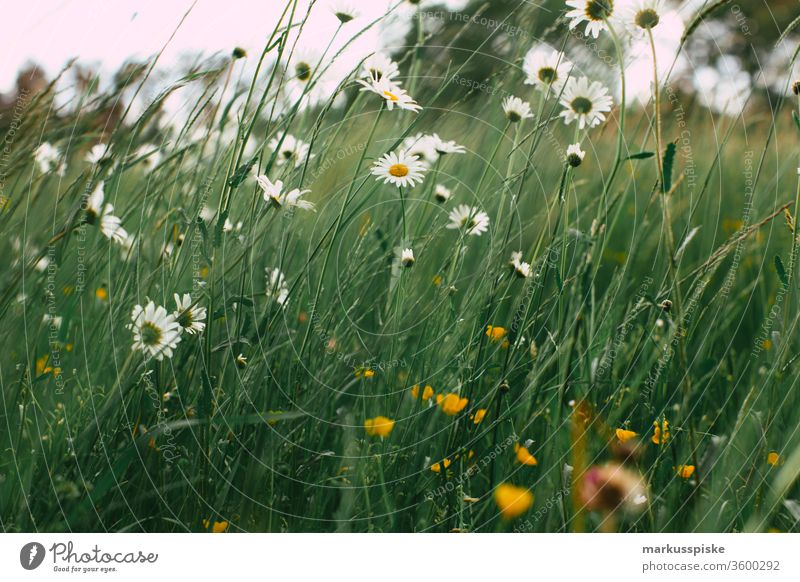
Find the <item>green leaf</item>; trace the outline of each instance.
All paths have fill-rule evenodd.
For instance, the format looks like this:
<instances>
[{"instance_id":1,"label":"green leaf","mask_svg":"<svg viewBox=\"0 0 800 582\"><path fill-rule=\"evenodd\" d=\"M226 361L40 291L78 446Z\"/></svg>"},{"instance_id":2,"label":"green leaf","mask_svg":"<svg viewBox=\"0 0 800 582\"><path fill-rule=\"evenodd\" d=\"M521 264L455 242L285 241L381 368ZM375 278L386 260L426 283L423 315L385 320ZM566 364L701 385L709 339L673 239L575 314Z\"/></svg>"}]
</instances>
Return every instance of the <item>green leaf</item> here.
<instances>
[{"instance_id":1,"label":"green leaf","mask_svg":"<svg viewBox=\"0 0 800 582\"><path fill-rule=\"evenodd\" d=\"M237 169L228 181L228 185L233 189L237 188L246 178L251 168L257 161L258 157L254 155L254 157L237 168Z\"/></svg>"},{"instance_id":2,"label":"green leaf","mask_svg":"<svg viewBox=\"0 0 800 582\"><path fill-rule=\"evenodd\" d=\"M669 192L672 187L672 177L675 157L677 149L675 142L672 142L667 145L663 158L663 178L664 182L662 192Z\"/></svg>"},{"instance_id":3,"label":"green leaf","mask_svg":"<svg viewBox=\"0 0 800 582\"><path fill-rule=\"evenodd\" d=\"M647 159L652 157L655 155L654 152L646 151L642 152L640 152L636 154L630 156L625 160L636 160Z\"/></svg>"},{"instance_id":4,"label":"green leaf","mask_svg":"<svg viewBox=\"0 0 800 582\"><path fill-rule=\"evenodd\" d=\"M777 273L784 287L788 287L789 283L788 277L781 259L779 255L776 255L774 260Z\"/></svg>"}]
</instances>

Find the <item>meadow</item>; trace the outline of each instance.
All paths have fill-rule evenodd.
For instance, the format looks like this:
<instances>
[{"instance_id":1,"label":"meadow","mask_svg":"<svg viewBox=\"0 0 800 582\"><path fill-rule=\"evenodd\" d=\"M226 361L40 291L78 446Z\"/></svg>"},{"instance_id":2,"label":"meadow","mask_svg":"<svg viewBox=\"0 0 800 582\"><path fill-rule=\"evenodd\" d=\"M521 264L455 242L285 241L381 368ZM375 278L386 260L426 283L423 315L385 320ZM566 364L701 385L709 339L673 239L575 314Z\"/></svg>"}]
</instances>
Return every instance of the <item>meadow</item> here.
<instances>
[{"instance_id":1,"label":"meadow","mask_svg":"<svg viewBox=\"0 0 800 582\"><path fill-rule=\"evenodd\" d=\"M677 532L800 531L800 414L797 251L799 105L797 79L783 78L781 90L755 90L738 116L715 111L670 77L670 63L658 63L648 99L627 98L624 61L634 38L650 42L664 32L663 1L560 1L544 34L533 39L508 28L544 16L527 3L494 22L450 17L451 38L425 29L426 10L412 2L412 43L364 57L345 77L331 73L340 52L327 43L311 58L302 43L306 14L289 0L274 4L280 20L257 55L232 47L229 55L197 59L177 82L151 91L159 57L122 68L112 80L73 77L73 67L30 90L22 87L5 113L0 170L0 339L0 525L4 531L223 532ZM365 22L352 7L313 3L311 10L329 10L339 40L385 22ZM730 2L708 2L684 25L681 48ZM469 51L454 46L467 33L479 39ZM177 94L184 103L178 115L165 107ZM511 56L497 57L499 38Z\"/></svg>"}]
</instances>

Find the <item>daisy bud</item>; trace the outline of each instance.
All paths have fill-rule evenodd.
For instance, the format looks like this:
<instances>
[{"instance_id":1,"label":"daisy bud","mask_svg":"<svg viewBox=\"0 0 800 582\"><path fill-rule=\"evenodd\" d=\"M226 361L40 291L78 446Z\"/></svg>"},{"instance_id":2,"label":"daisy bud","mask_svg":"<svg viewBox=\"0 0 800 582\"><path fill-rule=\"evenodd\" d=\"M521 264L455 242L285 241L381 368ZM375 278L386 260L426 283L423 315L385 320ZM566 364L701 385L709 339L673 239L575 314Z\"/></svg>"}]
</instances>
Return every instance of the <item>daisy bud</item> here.
<instances>
[{"instance_id":1,"label":"daisy bud","mask_svg":"<svg viewBox=\"0 0 800 582\"><path fill-rule=\"evenodd\" d=\"M793 83L792 88L794 94L796 95L800 95L800 80L798 80Z\"/></svg>"},{"instance_id":2,"label":"daisy bud","mask_svg":"<svg viewBox=\"0 0 800 582\"><path fill-rule=\"evenodd\" d=\"M413 250L408 248L402 250L401 258L401 262L403 266L407 268L413 266L415 260Z\"/></svg>"},{"instance_id":3,"label":"daisy bud","mask_svg":"<svg viewBox=\"0 0 800 582\"><path fill-rule=\"evenodd\" d=\"M434 195L437 201L441 203L445 203L451 198L452 194L451 190L445 186L441 184L437 184L435 188Z\"/></svg>"},{"instance_id":4,"label":"daisy bud","mask_svg":"<svg viewBox=\"0 0 800 582\"><path fill-rule=\"evenodd\" d=\"M672 301L668 299L663 300L659 305L663 311L664 310L666 312L670 311L670 310L672 306Z\"/></svg>"},{"instance_id":5,"label":"daisy bud","mask_svg":"<svg viewBox=\"0 0 800 582\"><path fill-rule=\"evenodd\" d=\"M244 58L247 56L246 50L240 47L235 47L233 50L232 54L232 58L235 60L239 59Z\"/></svg>"},{"instance_id":6,"label":"daisy bud","mask_svg":"<svg viewBox=\"0 0 800 582\"><path fill-rule=\"evenodd\" d=\"M247 359L244 355L240 353L235 359L236 366L241 369L245 368L247 364Z\"/></svg>"},{"instance_id":7,"label":"daisy bud","mask_svg":"<svg viewBox=\"0 0 800 582\"><path fill-rule=\"evenodd\" d=\"M567 162L571 167L575 168L580 166L585 156L585 152L581 148L579 143L568 145L566 158Z\"/></svg>"}]
</instances>

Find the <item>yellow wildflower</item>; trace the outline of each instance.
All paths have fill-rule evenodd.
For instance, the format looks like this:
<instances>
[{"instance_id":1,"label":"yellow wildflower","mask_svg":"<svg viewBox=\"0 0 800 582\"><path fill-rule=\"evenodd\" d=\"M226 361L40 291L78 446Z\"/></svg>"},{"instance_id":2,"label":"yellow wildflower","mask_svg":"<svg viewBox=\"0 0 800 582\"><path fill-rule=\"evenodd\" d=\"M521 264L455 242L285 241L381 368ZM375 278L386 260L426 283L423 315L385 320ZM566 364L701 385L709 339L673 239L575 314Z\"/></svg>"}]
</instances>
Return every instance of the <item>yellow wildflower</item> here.
<instances>
[{"instance_id":1,"label":"yellow wildflower","mask_svg":"<svg viewBox=\"0 0 800 582\"><path fill-rule=\"evenodd\" d=\"M203 523L204 528L208 529L210 524L211 526L212 533L222 533L226 531L229 525L227 521L214 521L212 525L209 520L205 519L204 518Z\"/></svg>"},{"instance_id":2,"label":"yellow wildflower","mask_svg":"<svg viewBox=\"0 0 800 582\"><path fill-rule=\"evenodd\" d=\"M638 436L638 433L627 429L617 428L615 432L616 436L620 443L624 443Z\"/></svg>"},{"instance_id":3,"label":"yellow wildflower","mask_svg":"<svg viewBox=\"0 0 800 582\"><path fill-rule=\"evenodd\" d=\"M102 287L98 287L95 292L95 295L98 300L105 301L108 299L108 292L106 288Z\"/></svg>"},{"instance_id":4,"label":"yellow wildflower","mask_svg":"<svg viewBox=\"0 0 800 582\"><path fill-rule=\"evenodd\" d=\"M495 343L498 342L504 338L506 334L505 328L497 326L487 325L486 335L490 340L490 341Z\"/></svg>"},{"instance_id":5,"label":"yellow wildflower","mask_svg":"<svg viewBox=\"0 0 800 582\"><path fill-rule=\"evenodd\" d=\"M428 401L434 394L434 390L430 385L426 385L422 391L422 401ZM414 399L419 398L420 390L419 385L414 385L411 389L411 394Z\"/></svg>"},{"instance_id":6,"label":"yellow wildflower","mask_svg":"<svg viewBox=\"0 0 800 582\"><path fill-rule=\"evenodd\" d=\"M480 424L484 419L488 409L478 409L474 414L469 417L473 420L474 424Z\"/></svg>"},{"instance_id":7,"label":"yellow wildflower","mask_svg":"<svg viewBox=\"0 0 800 582\"><path fill-rule=\"evenodd\" d=\"M392 431L394 427L395 421L383 416L378 416L374 418L365 420L364 425L366 433L370 436L378 436L385 439Z\"/></svg>"},{"instance_id":8,"label":"yellow wildflower","mask_svg":"<svg viewBox=\"0 0 800 582\"><path fill-rule=\"evenodd\" d=\"M494 499L502 517L508 520L513 519L525 513L530 508L533 503L534 497L531 491L525 488L516 486L508 483L501 483L495 490L494 495Z\"/></svg>"},{"instance_id":9,"label":"yellow wildflower","mask_svg":"<svg viewBox=\"0 0 800 582\"><path fill-rule=\"evenodd\" d=\"M654 421L654 434L651 441L655 444L660 445L666 444L670 437L669 424L667 420L664 418L660 426L658 421Z\"/></svg>"},{"instance_id":10,"label":"yellow wildflower","mask_svg":"<svg viewBox=\"0 0 800 582\"><path fill-rule=\"evenodd\" d=\"M694 474L695 470L695 465L679 465L676 469L677 474L684 479L688 479Z\"/></svg>"},{"instance_id":11,"label":"yellow wildflower","mask_svg":"<svg viewBox=\"0 0 800 582\"><path fill-rule=\"evenodd\" d=\"M537 459L530 453L526 447L516 443L514 448L516 455L516 459L520 464L528 466L536 466L538 463Z\"/></svg>"},{"instance_id":12,"label":"yellow wildflower","mask_svg":"<svg viewBox=\"0 0 800 582\"><path fill-rule=\"evenodd\" d=\"M430 470L436 473L440 473L443 465L446 470L451 464L451 459L446 458L440 463L438 462L431 465Z\"/></svg>"},{"instance_id":13,"label":"yellow wildflower","mask_svg":"<svg viewBox=\"0 0 800 582\"><path fill-rule=\"evenodd\" d=\"M436 400L442 411L449 416L453 416L461 412L468 404L468 399L460 397L457 393L450 393L446 395L436 395Z\"/></svg>"},{"instance_id":14,"label":"yellow wildflower","mask_svg":"<svg viewBox=\"0 0 800 582\"><path fill-rule=\"evenodd\" d=\"M772 466L777 466L783 462L779 454L775 451L770 451L767 457L767 463Z\"/></svg>"}]
</instances>

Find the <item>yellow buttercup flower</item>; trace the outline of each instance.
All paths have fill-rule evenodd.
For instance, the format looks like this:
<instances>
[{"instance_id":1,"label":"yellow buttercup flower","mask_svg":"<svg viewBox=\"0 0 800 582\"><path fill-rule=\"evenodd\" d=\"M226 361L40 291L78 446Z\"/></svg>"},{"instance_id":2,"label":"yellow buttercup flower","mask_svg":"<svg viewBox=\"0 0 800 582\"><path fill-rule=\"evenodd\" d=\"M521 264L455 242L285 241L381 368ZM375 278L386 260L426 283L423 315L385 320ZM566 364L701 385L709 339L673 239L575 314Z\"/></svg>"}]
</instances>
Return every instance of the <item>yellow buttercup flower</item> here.
<instances>
[{"instance_id":1,"label":"yellow buttercup flower","mask_svg":"<svg viewBox=\"0 0 800 582\"><path fill-rule=\"evenodd\" d=\"M364 425L366 433L370 436L377 436L383 438L387 437L392 431L394 427L395 421L383 416L379 416L365 420Z\"/></svg>"},{"instance_id":2,"label":"yellow buttercup flower","mask_svg":"<svg viewBox=\"0 0 800 582\"><path fill-rule=\"evenodd\" d=\"M538 463L537 459L530 453L526 447L516 443L514 448L516 455L516 459L520 464L528 466L536 466Z\"/></svg>"},{"instance_id":3,"label":"yellow buttercup flower","mask_svg":"<svg viewBox=\"0 0 800 582\"><path fill-rule=\"evenodd\" d=\"M438 462L431 465L430 470L438 474L438 473L442 472L441 471L443 465L446 470L451 464L451 459L446 458L440 463Z\"/></svg>"},{"instance_id":4,"label":"yellow buttercup flower","mask_svg":"<svg viewBox=\"0 0 800 582\"><path fill-rule=\"evenodd\" d=\"M439 286L441 285L443 280L441 276L437 274L433 277L432 282L434 286Z\"/></svg>"},{"instance_id":5,"label":"yellow buttercup flower","mask_svg":"<svg viewBox=\"0 0 800 582\"><path fill-rule=\"evenodd\" d=\"M108 292L106 288L102 287L98 287L95 292L95 294L96 298L102 301L106 301L108 298Z\"/></svg>"},{"instance_id":6,"label":"yellow buttercup flower","mask_svg":"<svg viewBox=\"0 0 800 582\"><path fill-rule=\"evenodd\" d=\"M359 367L354 369L354 373L355 377L359 379L363 378L365 379L372 378L375 374L374 370L370 368L366 367Z\"/></svg>"},{"instance_id":7,"label":"yellow buttercup flower","mask_svg":"<svg viewBox=\"0 0 800 582\"><path fill-rule=\"evenodd\" d=\"M208 529L210 524L212 533L222 533L226 531L229 525L227 521L214 521L212 525L208 519L204 519L203 524L204 528Z\"/></svg>"},{"instance_id":8,"label":"yellow buttercup flower","mask_svg":"<svg viewBox=\"0 0 800 582\"><path fill-rule=\"evenodd\" d=\"M474 414L470 416L470 417L474 424L480 424L484 419L488 409L478 409Z\"/></svg>"},{"instance_id":9,"label":"yellow buttercup flower","mask_svg":"<svg viewBox=\"0 0 800 582\"><path fill-rule=\"evenodd\" d=\"M770 451L767 457L767 463L772 466L777 466L783 462L779 454L775 451Z\"/></svg>"},{"instance_id":10,"label":"yellow buttercup flower","mask_svg":"<svg viewBox=\"0 0 800 582\"><path fill-rule=\"evenodd\" d=\"M502 517L507 520L513 519L525 513L530 508L533 503L534 499L533 493L526 488L520 487L507 483L501 483L495 490L494 495L494 499Z\"/></svg>"},{"instance_id":11,"label":"yellow buttercup flower","mask_svg":"<svg viewBox=\"0 0 800 582\"><path fill-rule=\"evenodd\" d=\"M677 474L684 479L688 479L694 474L695 470L695 465L679 465L676 469Z\"/></svg>"},{"instance_id":12,"label":"yellow buttercup flower","mask_svg":"<svg viewBox=\"0 0 800 582\"><path fill-rule=\"evenodd\" d=\"M426 385L422 391L422 401L428 401L434 394L434 390L430 385ZM411 389L411 394L414 399L419 398L420 394L420 389L419 385L414 385Z\"/></svg>"},{"instance_id":13,"label":"yellow buttercup flower","mask_svg":"<svg viewBox=\"0 0 800 582\"><path fill-rule=\"evenodd\" d=\"M490 341L495 343L498 342L504 338L506 334L505 328L497 326L488 325L486 331L486 335L490 340Z\"/></svg>"},{"instance_id":14,"label":"yellow buttercup flower","mask_svg":"<svg viewBox=\"0 0 800 582\"><path fill-rule=\"evenodd\" d=\"M460 397L457 393L450 393L446 395L436 395L436 401L442 411L449 416L453 416L461 412L468 404L468 399Z\"/></svg>"},{"instance_id":15,"label":"yellow buttercup flower","mask_svg":"<svg viewBox=\"0 0 800 582\"><path fill-rule=\"evenodd\" d=\"M660 426L658 421L653 422L654 428L654 434L651 441L655 444L660 445L666 444L670 437L669 424L667 420L664 418Z\"/></svg>"},{"instance_id":16,"label":"yellow buttercup flower","mask_svg":"<svg viewBox=\"0 0 800 582\"><path fill-rule=\"evenodd\" d=\"M638 436L638 433L627 429L617 428L615 432L616 436L620 443L624 443Z\"/></svg>"}]
</instances>

